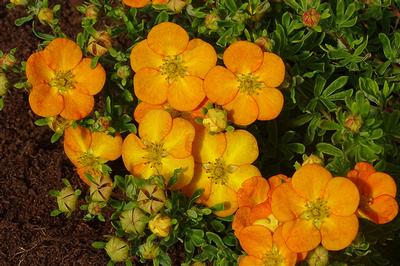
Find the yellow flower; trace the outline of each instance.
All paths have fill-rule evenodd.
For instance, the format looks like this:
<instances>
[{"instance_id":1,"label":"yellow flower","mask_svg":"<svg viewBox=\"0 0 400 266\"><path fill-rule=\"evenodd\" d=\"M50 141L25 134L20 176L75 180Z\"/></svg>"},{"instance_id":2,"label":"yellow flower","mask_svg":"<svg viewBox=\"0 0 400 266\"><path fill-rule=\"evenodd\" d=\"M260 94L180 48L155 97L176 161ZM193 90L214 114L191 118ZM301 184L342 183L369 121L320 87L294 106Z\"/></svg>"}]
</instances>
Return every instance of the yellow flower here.
<instances>
[{"instance_id":1,"label":"yellow flower","mask_svg":"<svg viewBox=\"0 0 400 266\"><path fill-rule=\"evenodd\" d=\"M167 237L170 233L172 224L171 223L171 218L167 216L161 214L157 214L153 219L149 221L148 225L151 232L160 237Z\"/></svg>"}]
</instances>

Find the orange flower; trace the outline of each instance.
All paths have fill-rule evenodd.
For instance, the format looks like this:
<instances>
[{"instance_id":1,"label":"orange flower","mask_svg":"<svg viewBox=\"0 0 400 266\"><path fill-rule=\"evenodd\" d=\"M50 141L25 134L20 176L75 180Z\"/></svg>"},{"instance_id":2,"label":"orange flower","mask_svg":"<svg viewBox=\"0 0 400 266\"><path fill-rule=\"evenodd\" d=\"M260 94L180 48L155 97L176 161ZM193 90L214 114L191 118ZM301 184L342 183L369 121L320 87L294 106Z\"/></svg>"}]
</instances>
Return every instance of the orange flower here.
<instances>
[{"instance_id":1,"label":"orange flower","mask_svg":"<svg viewBox=\"0 0 400 266\"><path fill-rule=\"evenodd\" d=\"M76 128L70 127L65 130L64 145L64 150L67 156L76 167L79 175L82 180L89 185L92 183L84 176L87 173L93 176L97 176L107 173L102 173L102 166L108 161L115 160L120 157L121 153L122 139L120 135L112 136L102 132L92 132L84 127L77 126Z\"/></svg>"},{"instance_id":2,"label":"orange flower","mask_svg":"<svg viewBox=\"0 0 400 266\"><path fill-rule=\"evenodd\" d=\"M168 22L164 22L157 25L151 29L146 40L139 42L132 50L130 58L132 68L136 73L134 77L134 90L137 97L141 100L148 103L156 105L168 102L171 107L179 111L190 111L195 109L204 100L205 96L203 89L203 80L208 71L216 65L217 57L215 50L211 45L199 39L194 39L190 41L188 34L183 28L176 24Z\"/></svg>"},{"instance_id":3,"label":"orange flower","mask_svg":"<svg viewBox=\"0 0 400 266\"><path fill-rule=\"evenodd\" d=\"M258 148L256 140L250 133L244 130L238 130L231 132L214 134L212 135L207 133L203 127L196 132L196 137L193 148L193 153L196 162L195 169L195 175L190 185L185 188L185 193L191 195L196 189L205 189L199 201L210 207L219 204L224 204L225 209L215 213L219 216L227 216L233 214L238 207L237 196L237 192L244 181L254 176L259 176L260 172L255 166L251 165L258 156Z\"/></svg>"},{"instance_id":4,"label":"orange flower","mask_svg":"<svg viewBox=\"0 0 400 266\"><path fill-rule=\"evenodd\" d=\"M253 225L245 228L241 231L238 238L243 249L248 255L239 258L239 266L262 266L266 265L283 266L293 266L296 264L297 254L288 249L282 235L282 227L279 227L272 236L271 232L265 227L261 225Z\"/></svg>"},{"instance_id":5,"label":"orange flower","mask_svg":"<svg viewBox=\"0 0 400 266\"><path fill-rule=\"evenodd\" d=\"M123 3L128 6L136 8L140 8L144 7L150 3L150 0L123 0ZM165 4L169 2L169 0L152 0L151 2L156 5L159 4Z\"/></svg>"},{"instance_id":6,"label":"orange flower","mask_svg":"<svg viewBox=\"0 0 400 266\"><path fill-rule=\"evenodd\" d=\"M206 94L210 101L221 105L230 112L230 117L235 124L242 125L248 125L252 123L256 120L270 120L276 118L282 110L284 100L281 91L275 88L283 82L285 73L285 67L281 58L273 53L263 52L261 48L255 44L245 41L238 41L229 46L225 51L223 57L224 63L226 67L217 66L210 70L206 76L204 83L204 89Z\"/></svg>"},{"instance_id":7,"label":"orange flower","mask_svg":"<svg viewBox=\"0 0 400 266\"><path fill-rule=\"evenodd\" d=\"M395 199L396 195L396 184L392 177L385 173L381 172L377 172L371 164L364 162L356 164L355 169L351 170L347 175L356 185L358 188L361 196L360 205L357 212L358 216L369 220L377 224L384 224L390 222L397 216L398 210L398 204Z\"/></svg>"},{"instance_id":8,"label":"orange flower","mask_svg":"<svg viewBox=\"0 0 400 266\"><path fill-rule=\"evenodd\" d=\"M359 203L359 194L357 188L349 179L341 177L332 178L331 173L321 166L317 164L306 164L297 170L293 176L290 183L285 183L276 188L272 195L272 211L275 217L282 223L282 234L288 247L295 252L305 252L313 249L321 243L328 250L339 250L348 246L354 239L358 231L358 220L355 214Z\"/></svg>"},{"instance_id":9,"label":"orange flower","mask_svg":"<svg viewBox=\"0 0 400 266\"><path fill-rule=\"evenodd\" d=\"M182 118L172 118L170 114L166 111L157 109L148 112L143 118L139 126L139 134L140 138L134 134L129 134L124 141L122 148L122 158L127 169L134 175L142 178L147 179L155 175L162 175L168 183L175 170L181 168L183 171L172 189L179 189L190 183L193 176L194 161L192 154L192 143L194 138L195 132L194 128L191 123Z\"/></svg>"},{"instance_id":10,"label":"orange flower","mask_svg":"<svg viewBox=\"0 0 400 266\"><path fill-rule=\"evenodd\" d=\"M59 115L68 120L76 120L84 118L92 111L94 104L94 95L101 91L105 83L106 75L103 68L99 63L93 70L91 67L91 60L88 58L82 58L82 52L79 46L71 40L61 38L57 38L50 42L48 46L42 51L32 54L28 59L26 66L26 75L28 80L32 85L32 89L29 96L29 101L31 108L35 114L45 117L49 117Z\"/></svg>"}]
</instances>

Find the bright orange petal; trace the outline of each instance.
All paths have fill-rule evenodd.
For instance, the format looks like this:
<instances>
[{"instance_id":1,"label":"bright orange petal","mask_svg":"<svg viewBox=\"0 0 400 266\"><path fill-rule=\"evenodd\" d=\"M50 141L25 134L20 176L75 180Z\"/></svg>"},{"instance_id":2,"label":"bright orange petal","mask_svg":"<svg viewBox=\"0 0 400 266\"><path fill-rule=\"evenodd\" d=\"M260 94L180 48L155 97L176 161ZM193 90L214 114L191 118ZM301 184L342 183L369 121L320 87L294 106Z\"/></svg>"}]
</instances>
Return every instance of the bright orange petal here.
<instances>
[{"instance_id":1,"label":"bright orange petal","mask_svg":"<svg viewBox=\"0 0 400 266\"><path fill-rule=\"evenodd\" d=\"M234 73L241 73L245 74L253 72L260 67L263 62L263 53L260 47L253 43L246 41L237 41L229 46L225 51L223 57L224 63L226 67Z\"/></svg>"},{"instance_id":2,"label":"bright orange petal","mask_svg":"<svg viewBox=\"0 0 400 266\"><path fill-rule=\"evenodd\" d=\"M365 218L370 220L377 224L384 224L389 222L393 220L397 216L399 207L397 201L393 197L386 195L382 195L373 199L371 203L366 206L361 206L358 212L362 218Z\"/></svg>"},{"instance_id":3,"label":"bright orange petal","mask_svg":"<svg viewBox=\"0 0 400 266\"><path fill-rule=\"evenodd\" d=\"M202 203L206 201L209 197L211 189L211 180L206 172L206 171L201 164L196 163L194 169L194 177L192 178L191 183L183 188L183 192L189 197L191 197L195 191L199 189L203 189L204 190L202 194L198 200L199 203Z\"/></svg>"},{"instance_id":4,"label":"bright orange petal","mask_svg":"<svg viewBox=\"0 0 400 266\"><path fill-rule=\"evenodd\" d=\"M123 0L123 3L128 6L136 8L140 8L145 6L151 1L147 0Z\"/></svg>"},{"instance_id":5,"label":"bright orange petal","mask_svg":"<svg viewBox=\"0 0 400 266\"><path fill-rule=\"evenodd\" d=\"M259 90L257 94L253 95L252 96L256 102L258 106L259 113L257 119L260 120L271 120L276 118L280 113L283 107L284 102L284 98L282 94L278 89L272 88L264 88Z\"/></svg>"},{"instance_id":6,"label":"bright orange petal","mask_svg":"<svg viewBox=\"0 0 400 266\"><path fill-rule=\"evenodd\" d=\"M68 120L78 120L84 118L92 112L94 105L94 97L90 95L84 94L75 89L72 89L63 94L64 104L65 108L60 115L64 118Z\"/></svg>"},{"instance_id":7,"label":"bright orange petal","mask_svg":"<svg viewBox=\"0 0 400 266\"><path fill-rule=\"evenodd\" d=\"M272 191L279 186L284 183L286 183L290 182L290 180L287 176L282 174L277 174L279 175L275 175L268 178L268 182L270 186L271 190L269 191Z\"/></svg>"},{"instance_id":8,"label":"bright orange petal","mask_svg":"<svg viewBox=\"0 0 400 266\"><path fill-rule=\"evenodd\" d=\"M396 184L392 177L389 175L385 173L381 172L377 172L372 174L367 178L366 183L371 190L373 192L369 195L373 198L375 198L382 195L388 195L394 197L396 197Z\"/></svg>"},{"instance_id":9,"label":"bright orange petal","mask_svg":"<svg viewBox=\"0 0 400 266\"><path fill-rule=\"evenodd\" d=\"M176 158L186 158L192 154L192 145L194 138L195 134L195 130L192 124L186 120L181 118L174 118L172 124L171 130L164 140L164 147L167 151L171 155Z\"/></svg>"},{"instance_id":10,"label":"bright orange petal","mask_svg":"<svg viewBox=\"0 0 400 266\"><path fill-rule=\"evenodd\" d=\"M79 46L74 42L68 39L62 38L57 38L50 42L47 47L43 51L43 56L48 64L53 70L66 72L71 70L79 64L82 59L82 52Z\"/></svg>"},{"instance_id":11,"label":"bright orange petal","mask_svg":"<svg viewBox=\"0 0 400 266\"><path fill-rule=\"evenodd\" d=\"M167 111L161 110L152 110L146 114L142 121L139 125L139 135L143 141L147 141L153 143L159 143L164 140L165 137L170 133L172 126L173 121L171 115Z\"/></svg>"},{"instance_id":12,"label":"bright orange petal","mask_svg":"<svg viewBox=\"0 0 400 266\"><path fill-rule=\"evenodd\" d=\"M81 163L80 164L80 159L83 154L82 152L78 151L76 151L72 149L64 143L64 151L66 155L73 165L79 168L83 167Z\"/></svg>"},{"instance_id":13,"label":"bright orange petal","mask_svg":"<svg viewBox=\"0 0 400 266\"><path fill-rule=\"evenodd\" d=\"M189 184L193 178L194 172L194 161L192 155L185 158L181 159L174 158L173 156L168 156L162 159L162 167L161 174L165 179L167 183L173 175L175 170L180 168L183 170L182 174L178 177L177 182L170 189L180 189Z\"/></svg>"},{"instance_id":14,"label":"bright orange petal","mask_svg":"<svg viewBox=\"0 0 400 266\"><path fill-rule=\"evenodd\" d=\"M264 82L265 85L269 87L277 87L283 82L285 75L285 67L284 63L281 58L277 55L272 53L266 52L264 52L263 61L262 65L257 70L254 74L254 75L258 76L260 81Z\"/></svg>"},{"instance_id":15,"label":"bright orange petal","mask_svg":"<svg viewBox=\"0 0 400 266\"><path fill-rule=\"evenodd\" d=\"M259 204L255 206L251 209L251 212L249 218L250 223L254 223L258 224L263 225L272 230L271 228L275 222L278 223L280 222L273 216L270 204L270 201L266 201L264 202Z\"/></svg>"},{"instance_id":16,"label":"bright orange petal","mask_svg":"<svg viewBox=\"0 0 400 266\"><path fill-rule=\"evenodd\" d=\"M196 109L199 105L205 98L205 94L203 88L203 80L197 77L193 76L186 76L181 78L170 84L168 92L168 102L171 106L173 108L179 111L190 111Z\"/></svg>"},{"instance_id":17,"label":"bright orange petal","mask_svg":"<svg viewBox=\"0 0 400 266\"><path fill-rule=\"evenodd\" d=\"M331 212L336 215L343 216L347 216L355 213L357 209L359 204L360 196L357 188L352 181L346 178L340 177L335 177L330 180L327 185L324 194L324 199L326 199Z\"/></svg>"},{"instance_id":18,"label":"bright orange petal","mask_svg":"<svg viewBox=\"0 0 400 266\"><path fill-rule=\"evenodd\" d=\"M279 248L279 252L284 258L285 262L284 266L293 266L296 264L297 258L297 253L294 252L289 249L286 244L282 234L282 226L280 226L274 231L273 236L273 243Z\"/></svg>"},{"instance_id":19,"label":"bright orange petal","mask_svg":"<svg viewBox=\"0 0 400 266\"><path fill-rule=\"evenodd\" d=\"M243 130L237 130L226 133L226 149L224 155L225 163L229 165L239 165L250 164L254 162L257 158L259 153L258 148L257 142L255 138L252 134L247 131Z\"/></svg>"},{"instance_id":20,"label":"bright orange petal","mask_svg":"<svg viewBox=\"0 0 400 266\"><path fill-rule=\"evenodd\" d=\"M136 96L141 100L148 103L153 104L163 104L167 99L168 88L169 86L167 81L163 75L158 71L154 69L148 68L142 68L135 74L134 79L134 91Z\"/></svg>"},{"instance_id":21,"label":"bright orange petal","mask_svg":"<svg viewBox=\"0 0 400 266\"><path fill-rule=\"evenodd\" d=\"M282 222L292 220L299 216L305 209L306 200L298 195L294 190L290 183L284 183L275 189L272 194L272 199L271 203L272 211L275 217Z\"/></svg>"},{"instance_id":22,"label":"bright orange petal","mask_svg":"<svg viewBox=\"0 0 400 266\"><path fill-rule=\"evenodd\" d=\"M40 116L47 117L55 116L61 113L64 107L64 102L63 98L59 93L57 89L50 88L47 84L39 84L34 86L29 95L29 103L31 108L34 113Z\"/></svg>"},{"instance_id":23,"label":"bright orange petal","mask_svg":"<svg viewBox=\"0 0 400 266\"><path fill-rule=\"evenodd\" d=\"M145 163L149 160L145 157L149 154L148 153L145 149L146 147L138 137L134 134L129 134L124 140L123 144L122 145L122 158L125 166L128 170L129 172L133 173L134 171L134 166L140 164Z\"/></svg>"},{"instance_id":24,"label":"bright orange petal","mask_svg":"<svg viewBox=\"0 0 400 266\"><path fill-rule=\"evenodd\" d=\"M314 226L312 222L302 219L298 219L286 222L282 225L282 235L288 248L296 253L309 251L317 247L321 241L321 235L318 229Z\"/></svg>"},{"instance_id":25,"label":"bright orange petal","mask_svg":"<svg viewBox=\"0 0 400 266\"><path fill-rule=\"evenodd\" d=\"M99 93L102 89L105 83L106 78L106 74L104 69L101 64L97 64L97 65L93 70L91 67L91 59L86 58L81 61L81 63L72 70L74 77L74 86L81 92L85 94L92 95Z\"/></svg>"},{"instance_id":26,"label":"bright orange petal","mask_svg":"<svg viewBox=\"0 0 400 266\"><path fill-rule=\"evenodd\" d=\"M230 71L225 68L220 66L216 66L209 71L205 77L204 82L204 90L208 99L212 102L222 105L226 104L233 100L237 94L239 89L239 83L235 75Z\"/></svg>"},{"instance_id":27,"label":"bright orange petal","mask_svg":"<svg viewBox=\"0 0 400 266\"><path fill-rule=\"evenodd\" d=\"M158 70L159 68L162 64L163 63L162 56L156 53L152 50L150 48L148 45L147 40L143 40L135 45L132 49L130 56L130 61L133 71L138 72L140 69L145 68L152 68Z\"/></svg>"},{"instance_id":28,"label":"bright orange petal","mask_svg":"<svg viewBox=\"0 0 400 266\"><path fill-rule=\"evenodd\" d=\"M251 256L240 256L238 262L239 260L239 266L263 266L265 265L263 261L261 259Z\"/></svg>"},{"instance_id":29,"label":"bright orange petal","mask_svg":"<svg viewBox=\"0 0 400 266\"><path fill-rule=\"evenodd\" d=\"M238 168L233 170L233 173L228 174L227 186L228 186L235 191L238 191L244 182L254 176L258 176L261 175L261 174L257 167L254 166L249 164L238 166L236 167Z\"/></svg>"},{"instance_id":30,"label":"bright orange petal","mask_svg":"<svg viewBox=\"0 0 400 266\"><path fill-rule=\"evenodd\" d=\"M150 48L155 52L161 55L172 56L180 54L187 48L189 40L189 36L185 29L178 25L174 23L168 22L163 22L153 27L150 31L147 37L147 41Z\"/></svg>"},{"instance_id":31,"label":"bright orange petal","mask_svg":"<svg viewBox=\"0 0 400 266\"><path fill-rule=\"evenodd\" d=\"M239 207L237 211L234 216L234 219L232 223L232 229L233 229L236 236L237 238L239 235L241 230L245 228L246 227L251 225L249 218L251 213L251 209L248 207Z\"/></svg>"},{"instance_id":32,"label":"bright orange petal","mask_svg":"<svg viewBox=\"0 0 400 266\"><path fill-rule=\"evenodd\" d=\"M238 125L245 126L250 124L256 121L259 113L258 105L253 97L243 93L239 92L233 100L227 104L223 106L228 111L228 118Z\"/></svg>"},{"instance_id":33,"label":"bright orange petal","mask_svg":"<svg viewBox=\"0 0 400 266\"><path fill-rule=\"evenodd\" d=\"M262 259L267 253L271 251L272 245L273 244L271 231L265 227L260 225L253 225L244 228L240 233L238 238L240 242L241 246L246 253L251 256Z\"/></svg>"},{"instance_id":34,"label":"bright orange petal","mask_svg":"<svg viewBox=\"0 0 400 266\"><path fill-rule=\"evenodd\" d=\"M205 42L200 39L192 39L189 43L187 48L183 54L182 53L184 64L187 68L189 75L197 76L203 80L206 75L212 68L216 66L217 59L217 55L213 47L209 43Z\"/></svg>"},{"instance_id":35,"label":"bright orange petal","mask_svg":"<svg viewBox=\"0 0 400 266\"><path fill-rule=\"evenodd\" d=\"M232 214L236 211L238 207L237 202L237 196L236 192L225 185L217 183L213 183L211 186L210 194L208 199L207 200L204 204L209 207L212 207L218 204L224 204L224 210L220 211L216 211L215 213L217 216L224 217L228 216Z\"/></svg>"},{"instance_id":36,"label":"bright orange petal","mask_svg":"<svg viewBox=\"0 0 400 266\"><path fill-rule=\"evenodd\" d=\"M196 162L207 163L215 161L218 158L222 156L226 148L226 138L224 133L210 134L203 126L201 129L197 129L195 138L193 144L193 155Z\"/></svg>"},{"instance_id":37,"label":"bright orange petal","mask_svg":"<svg viewBox=\"0 0 400 266\"><path fill-rule=\"evenodd\" d=\"M163 105L155 105L144 102L140 102L136 107L134 111L134 119L140 124L143 118L149 111L154 110L163 110L165 109Z\"/></svg>"},{"instance_id":38,"label":"bright orange petal","mask_svg":"<svg viewBox=\"0 0 400 266\"><path fill-rule=\"evenodd\" d=\"M293 187L298 194L308 200L314 200L318 198L321 198L328 182L331 180L332 176L330 172L320 165L316 164L306 164L299 169L295 172L292 178L292 183Z\"/></svg>"},{"instance_id":39,"label":"bright orange petal","mask_svg":"<svg viewBox=\"0 0 400 266\"><path fill-rule=\"evenodd\" d=\"M155 5L164 4L169 2L169 0L152 0L152 4Z\"/></svg>"},{"instance_id":40,"label":"bright orange petal","mask_svg":"<svg viewBox=\"0 0 400 266\"><path fill-rule=\"evenodd\" d=\"M331 214L330 217L326 218L322 224L320 229L321 233L322 241L322 245L328 250L340 250L350 245L355 238L358 232L358 227L359 225L358 220L355 214L348 216L337 216Z\"/></svg>"},{"instance_id":41,"label":"bright orange petal","mask_svg":"<svg viewBox=\"0 0 400 266\"><path fill-rule=\"evenodd\" d=\"M109 161L110 161L118 159L121 155L122 143L122 139L121 137L118 133L114 136L109 135L103 132L93 132L92 135L92 142L90 147L92 150L94 155L99 157L104 160Z\"/></svg>"},{"instance_id":42,"label":"bright orange petal","mask_svg":"<svg viewBox=\"0 0 400 266\"><path fill-rule=\"evenodd\" d=\"M34 86L45 83L47 83L54 77L55 73L47 64L45 60L42 55L42 52L38 52L33 54L28 58L26 65L26 75L29 83L30 83Z\"/></svg>"},{"instance_id":43,"label":"bright orange petal","mask_svg":"<svg viewBox=\"0 0 400 266\"><path fill-rule=\"evenodd\" d=\"M153 176L158 175L160 174L156 168L152 167L153 166L149 163L143 163L139 164L133 165L130 172L135 176L145 179L148 179Z\"/></svg>"},{"instance_id":44,"label":"bright orange petal","mask_svg":"<svg viewBox=\"0 0 400 266\"><path fill-rule=\"evenodd\" d=\"M241 188L237 192L238 200L238 204L239 208L246 206L250 207L254 207L258 204L262 203L268 199L268 195L270 188L268 181L264 178L260 176L255 176L242 183Z\"/></svg>"},{"instance_id":45,"label":"bright orange petal","mask_svg":"<svg viewBox=\"0 0 400 266\"><path fill-rule=\"evenodd\" d=\"M92 134L89 129L79 126L75 127L68 127L64 132L64 147L68 146L69 149L82 153L86 152L89 148L92 142Z\"/></svg>"}]
</instances>

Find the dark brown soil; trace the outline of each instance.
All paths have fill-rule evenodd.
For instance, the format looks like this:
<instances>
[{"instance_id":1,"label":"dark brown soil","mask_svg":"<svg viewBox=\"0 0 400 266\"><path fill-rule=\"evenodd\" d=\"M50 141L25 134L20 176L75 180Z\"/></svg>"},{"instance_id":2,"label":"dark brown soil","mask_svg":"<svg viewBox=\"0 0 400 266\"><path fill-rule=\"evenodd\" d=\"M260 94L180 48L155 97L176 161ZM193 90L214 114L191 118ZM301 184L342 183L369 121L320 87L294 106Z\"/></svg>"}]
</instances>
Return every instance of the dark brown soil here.
<instances>
[{"instance_id":1,"label":"dark brown soil","mask_svg":"<svg viewBox=\"0 0 400 266\"><path fill-rule=\"evenodd\" d=\"M73 168L63 151L62 142L51 144L50 139L52 133L48 128L35 126L34 121L38 118L29 109L27 93L13 89L5 98L5 108L0 113L0 266L23 265L106 265L108 259L104 252L93 249L90 244L96 240L101 240L103 235L112 234L112 229L105 223L96 222L86 223L82 221L83 213L76 213L69 220L63 216L51 217L50 212L57 207L55 199L47 194L52 189L58 189L62 187L62 178L68 178L75 187L85 188L83 184L75 173ZM14 20L24 14L23 9L8 11L5 7L7 0L0 0L0 49L6 52L12 48L17 47L17 58L25 59L36 49L39 42L33 35L30 22L21 27L14 26ZM79 27L79 14L74 7L80 1L58 1L63 2L62 15L62 29L69 37L74 38Z\"/></svg>"}]
</instances>

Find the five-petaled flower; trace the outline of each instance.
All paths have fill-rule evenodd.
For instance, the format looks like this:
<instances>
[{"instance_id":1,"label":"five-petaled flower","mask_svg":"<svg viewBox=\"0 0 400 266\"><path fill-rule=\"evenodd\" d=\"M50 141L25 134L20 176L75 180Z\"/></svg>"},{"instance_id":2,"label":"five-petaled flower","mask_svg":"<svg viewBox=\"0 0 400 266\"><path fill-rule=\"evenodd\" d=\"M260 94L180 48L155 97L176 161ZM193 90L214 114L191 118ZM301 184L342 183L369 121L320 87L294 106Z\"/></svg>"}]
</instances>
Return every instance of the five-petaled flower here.
<instances>
[{"instance_id":1,"label":"five-petaled flower","mask_svg":"<svg viewBox=\"0 0 400 266\"><path fill-rule=\"evenodd\" d=\"M229 116L235 124L242 125L248 125L252 123L256 120L270 120L276 118L282 110L284 99L280 90L276 89L284 80L285 72L285 67L281 58L275 54L267 52L263 52L261 48L255 44L247 41L237 41L228 47L223 54L223 58L226 68L221 66L216 66L207 73L204 82L204 89L208 99L212 102L219 104L229 111Z\"/></svg>"},{"instance_id":2,"label":"five-petaled flower","mask_svg":"<svg viewBox=\"0 0 400 266\"><path fill-rule=\"evenodd\" d=\"M140 8L144 7L150 3L150 2L155 5L161 4L165 4L169 2L169 0L123 0L123 3L128 6L136 8Z\"/></svg>"},{"instance_id":3,"label":"five-petaled flower","mask_svg":"<svg viewBox=\"0 0 400 266\"><path fill-rule=\"evenodd\" d=\"M360 193L360 204L357 213L360 217L367 219L377 224L384 224L390 222L397 216L398 210L398 204L395 198L397 188L395 182L391 176L382 172L377 172L371 164L365 162L361 162L356 164L353 170L349 171L347 175L355 184L358 188Z\"/></svg>"},{"instance_id":4,"label":"five-petaled flower","mask_svg":"<svg viewBox=\"0 0 400 266\"><path fill-rule=\"evenodd\" d=\"M40 116L49 117L59 115L68 120L78 120L84 118L92 111L94 104L94 95L100 92L104 85L106 77L103 67L99 64L94 68L91 68L91 60L88 58L82 58L82 52L79 46L71 40L61 38L57 38L50 42L44 50L34 53L28 58L26 66L26 75L28 80L32 85L32 89L29 96L29 103L34 113Z\"/></svg>"},{"instance_id":5,"label":"five-petaled flower","mask_svg":"<svg viewBox=\"0 0 400 266\"><path fill-rule=\"evenodd\" d=\"M295 252L302 252L309 251L317 247L320 243L328 250L339 250L345 248L353 241L357 234L358 230L358 220L355 214L358 206L360 197L356 186L348 178L338 177L333 178L330 172L323 167L317 164L306 164L297 170L289 183L285 183L277 187L273 193L271 205L274 216L282 223L282 235L288 247Z\"/></svg>"},{"instance_id":6,"label":"five-petaled flower","mask_svg":"<svg viewBox=\"0 0 400 266\"><path fill-rule=\"evenodd\" d=\"M179 111L189 111L193 110L201 104L205 97L203 89L203 79L210 69L216 65L217 57L215 50L211 45L199 39L194 39L189 41L189 35L183 28L176 24L168 22L164 22L153 27L148 34L147 39L140 42L132 49L130 59L132 68L136 73L134 77L134 90L137 97L141 100L148 103L156 105L168 102L171 107Z\"/></svg>"},{"instance_id":7,"label":"five-petaled flower","mask_svg":"<svg viewBox=\"0 0 400 266\"><path fill-rule=\"evenodd\" d=\"M194 128L191 123L182 118L172 118L167 111L157 109L148 112L143 118L139 124L139 137L134 134L129 134L124 141L122 149L122 158L127 169L136 176L146 179L156 175L161 175L168 181L173 176L175 169L183 169L172 188L178 189L190 183L193 176L194 161L192 154L192 143L194 138L195 132Z\"/></svg>"}]
</instances>

